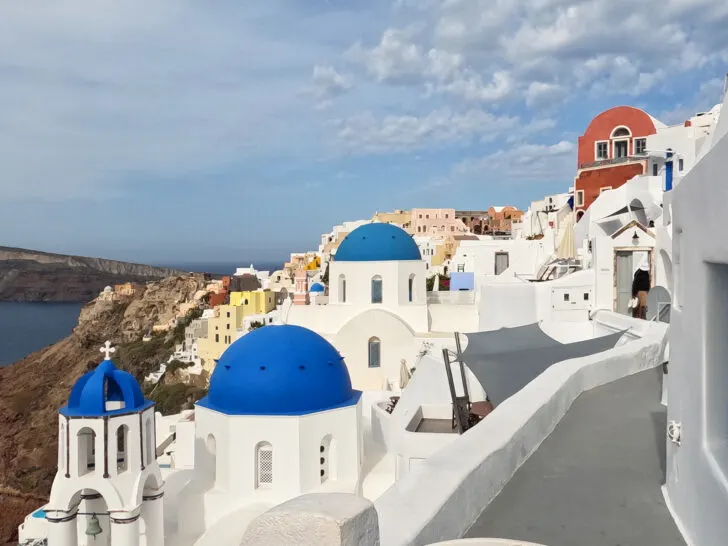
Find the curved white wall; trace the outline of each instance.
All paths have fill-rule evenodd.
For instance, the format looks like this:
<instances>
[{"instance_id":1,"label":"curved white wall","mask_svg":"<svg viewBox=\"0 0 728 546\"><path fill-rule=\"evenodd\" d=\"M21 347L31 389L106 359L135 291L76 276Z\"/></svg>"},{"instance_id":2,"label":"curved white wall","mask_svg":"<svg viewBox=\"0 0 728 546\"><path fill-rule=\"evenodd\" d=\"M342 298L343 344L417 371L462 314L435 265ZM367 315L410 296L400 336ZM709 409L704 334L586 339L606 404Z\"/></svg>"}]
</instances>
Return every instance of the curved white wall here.
<instances>
[{"instance_id":1,"label":"curved white wall","mask_svg":"<svg viewBox=\"0 0 728 546\"><path fill-rule=\"evenodd\" d=\"M375 503L380 519L381 543L390 546L431 543L462 536L513 475L518 468L551 432L578 396L584 391L661 364L666 325L650 323L644 338L600 354L562 362L553 366L515 395L504 402L479 425L419 465L387 491Z\"/></svg>"}]
</instances>

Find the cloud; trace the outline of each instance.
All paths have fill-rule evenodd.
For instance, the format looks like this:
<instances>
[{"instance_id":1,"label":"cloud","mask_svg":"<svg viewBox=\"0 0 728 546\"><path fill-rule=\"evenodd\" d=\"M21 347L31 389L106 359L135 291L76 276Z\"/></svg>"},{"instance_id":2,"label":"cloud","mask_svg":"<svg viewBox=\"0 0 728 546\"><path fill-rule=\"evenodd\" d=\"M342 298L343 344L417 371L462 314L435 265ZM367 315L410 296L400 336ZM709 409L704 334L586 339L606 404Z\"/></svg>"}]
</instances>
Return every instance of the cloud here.
<instances>
[{"instance_id":1,"label":"cloud","mask_svg":"<svg viewBox=\"0 0 728 546\"><path fill-rule=\"evenodd\" d=\"M722 97L725 83L725 79L714 78L701 84L697 92L684 103L679 103L669 110L664 111L659 114L658 119L667 124L676 124L685 121L698 113L707 111L720 102Z\"/></svg>"},{"instance_id":2,"label":"cloud","mask_svg":"<svg viewBox=\"0 0 728 546\"><path fill-rule=\"evenodd\" d=\"M474 109L457 114L448 108L442 108L423 116L409 115L387 116L379 118L370 112L357 115L336 122L339 137L348 150L358 153L374 153L408 151L447 144L466 143L476 140L487 141L517 127L519 119L511 117L497 117L485 111Z\"/></svg>"},{"instance_id":3,"label":"cloud","mask_svg":"<svg viewBox=\"0 0 728 546\"><path fill-rule=\"evenodd\" d=\"M359 59L379 83L424 86L429 96L443 93L473 101L496 103L503 101L523 101L529 108L538 109L586 92L593 97L616 95L640 96L666 83L677 75L724 63L728 57L728 34L723 31L728 22L728 5L722 0L645 0L636 4L625 0L532 0L528 2L509 0L400 0L397 5L399 12L408 9L422 21L415 32L390 28L384 31L379 43L370 50L358 43Z\"/></svg>"},{"instance_id":4,"label":"cloud","mask_svg":"<svg viewBox=\"0 0 728 546\"><path fill-rule=\"evenodd\" d=\"M553 144L542 144L522 143L507 149L503 149L479 158L465 160L454 167L454 176L462 177L485 176L493 176L496 172L500 182L545 181L563 180L564 185L568 186L573 177L576 162L575 153L575 145L569 141L560 141Z\"/></svg>"},{"instance_id":5,"label":"cloud","mask_svg":"<svg viewBox=\"0 0 728 546\"><path fill-rule=\"evenodd\" d=\"M4 80L0 90L0 104L3 109L3 129L0 133L0 192L5 200L31 198L45 200L100 199L138 192L150 181L198 178L205 172L215 172L237 162L284 153L289 157L309 154L316 120L301 113L308 102L297 95L304 74L323 51L318 47L290 36L285 45L267 33L261 21L271 15L263 9L250 8L244 17L217 9L201 10L192 2L163 0L151 6L138 0L86 2L78 0L60 0L31 7L22 3L3 3L0 7L0 73ZM297 141L296 147L285 148L293 140Z\"/></svg>"},{"instance_id":6,"label":"cloud","mask_svg":"<svg viewBox=\"0 0 728 546\"><path fill-rule=\"evenodd\" d=\"M308 90L318 102L317 107L322 108L328 107L333 99L350 91L353 86L349 78L343 76L333 67L329 65L322 65L318 64L314 66L311 85Z\"/></svg>"}]
</instances>

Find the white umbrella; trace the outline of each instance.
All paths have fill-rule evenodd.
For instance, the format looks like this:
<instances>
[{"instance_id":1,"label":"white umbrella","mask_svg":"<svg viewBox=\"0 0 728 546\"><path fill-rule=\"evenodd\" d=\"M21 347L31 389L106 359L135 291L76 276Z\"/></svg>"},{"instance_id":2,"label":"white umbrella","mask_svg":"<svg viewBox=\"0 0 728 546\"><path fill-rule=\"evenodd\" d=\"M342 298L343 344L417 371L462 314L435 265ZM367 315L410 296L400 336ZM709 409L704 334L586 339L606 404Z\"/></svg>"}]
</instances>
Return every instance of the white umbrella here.
<instances>
[{"instance_id":1,"label":"white umbrella","mask_svg":"<svg viewBox=\"0 0 728 546\"><path fill-rule=\"evenodd\" d=\"M403 391L408 384L411 378L411 374L406 364L406 360L402 358L401 363L400 372L399 387Z\"/></svg>"},{"instance_id":2,"label":"white umbrella","mask_svg":"<svg viewBox=\"0 0 728 546\"><path fill-rule=\"evenodd\" d=\"M564 259L571 259L576 258L576 249L574 233L574 227L573 220L567 222L563 227L563 234L557 250L557 257Z\"/></svg>"}]
</instances>

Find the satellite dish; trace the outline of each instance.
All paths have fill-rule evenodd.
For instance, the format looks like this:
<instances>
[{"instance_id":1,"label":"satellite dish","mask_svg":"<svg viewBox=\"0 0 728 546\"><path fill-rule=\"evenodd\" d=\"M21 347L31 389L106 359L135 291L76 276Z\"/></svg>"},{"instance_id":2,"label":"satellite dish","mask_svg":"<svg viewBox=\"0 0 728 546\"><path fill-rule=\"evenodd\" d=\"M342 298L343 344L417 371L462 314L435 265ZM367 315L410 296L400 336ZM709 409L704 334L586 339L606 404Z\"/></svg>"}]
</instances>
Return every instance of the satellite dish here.
<instances>
[{"instance_id":1,"label":"satellite dish","mask_svg":"<svg viewBox=\"0 0 728 546\"><path fill-rule=\"evenodd\" d=\"M647 300L647 305L646 320L655 320L666 323L670 323L671 296L667 289L661 286L655 286L649 292Z\"/></svg>"}]
</instances>

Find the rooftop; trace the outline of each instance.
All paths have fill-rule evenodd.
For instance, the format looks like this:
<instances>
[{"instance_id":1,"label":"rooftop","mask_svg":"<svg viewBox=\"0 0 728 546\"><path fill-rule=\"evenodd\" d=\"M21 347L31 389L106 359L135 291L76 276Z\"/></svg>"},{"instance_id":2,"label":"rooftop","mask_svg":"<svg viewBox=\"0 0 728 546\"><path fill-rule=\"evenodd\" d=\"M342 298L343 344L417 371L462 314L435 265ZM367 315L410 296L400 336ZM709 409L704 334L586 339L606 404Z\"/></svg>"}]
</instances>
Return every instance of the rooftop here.
<instances>
[{"instance_id":1,"label":"rooftop","mask_svg":"<svg viewBox=\"0 0 728 546\"><path fill-rule=\"evenodd\" d=\"M661 490L664 481L666 412L661 403L661 368L656 368L625 378L581 394L551 434L517 472L491 504L487 507L467 534L468 538L496 536L557 546L686 546L666 506Z\"/></svg>"}]
</instances>

